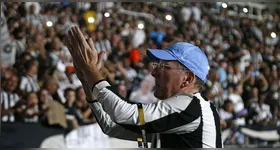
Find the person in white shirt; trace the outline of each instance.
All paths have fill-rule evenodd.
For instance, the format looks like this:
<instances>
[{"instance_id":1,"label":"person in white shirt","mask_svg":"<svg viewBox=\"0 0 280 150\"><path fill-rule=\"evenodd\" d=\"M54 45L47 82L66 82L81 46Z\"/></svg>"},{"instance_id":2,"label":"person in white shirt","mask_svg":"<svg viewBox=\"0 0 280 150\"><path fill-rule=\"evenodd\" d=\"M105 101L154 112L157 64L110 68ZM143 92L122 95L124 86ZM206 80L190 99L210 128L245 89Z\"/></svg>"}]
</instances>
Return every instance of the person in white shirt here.
<instances>
[{"instance_id":1,"label":"person in white shirt","mask_svg":"<svg viewBox=\"0 0 280 150\"><path fill-rule=\"evenodd\" d=\"M153 83L148 80L144 80L140 82L142 83L141 84L139 89L135 91L132 92L129 98L130 101L136 103L141 103L146 104L153 103L157 102L157 100L154 96L152 91L153 85Z\"/></svg>"}]
</instances>

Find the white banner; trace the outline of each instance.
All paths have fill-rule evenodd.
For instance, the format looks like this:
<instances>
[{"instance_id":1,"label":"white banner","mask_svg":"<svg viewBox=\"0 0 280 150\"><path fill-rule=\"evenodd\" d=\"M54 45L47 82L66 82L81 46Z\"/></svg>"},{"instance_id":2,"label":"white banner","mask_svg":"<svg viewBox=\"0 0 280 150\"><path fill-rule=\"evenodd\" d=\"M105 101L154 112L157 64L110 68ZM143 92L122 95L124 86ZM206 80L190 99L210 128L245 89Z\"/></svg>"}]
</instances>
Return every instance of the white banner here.
<instances>
[{"instance_id":1,"label":"white banner","mask_svg":"<svg viewBox=\"0 0 280 150\"><path fill-rule=\"evenodd\" d=\"M97 123L89 125L83 126L82 126L77 129L72 131L66 135L65 140L65 147L68 148L137 148L137 143L136 141L132 141L122 140L114 138L111 138L103 133L101 129Z\"/></svg>"}]
</instances>

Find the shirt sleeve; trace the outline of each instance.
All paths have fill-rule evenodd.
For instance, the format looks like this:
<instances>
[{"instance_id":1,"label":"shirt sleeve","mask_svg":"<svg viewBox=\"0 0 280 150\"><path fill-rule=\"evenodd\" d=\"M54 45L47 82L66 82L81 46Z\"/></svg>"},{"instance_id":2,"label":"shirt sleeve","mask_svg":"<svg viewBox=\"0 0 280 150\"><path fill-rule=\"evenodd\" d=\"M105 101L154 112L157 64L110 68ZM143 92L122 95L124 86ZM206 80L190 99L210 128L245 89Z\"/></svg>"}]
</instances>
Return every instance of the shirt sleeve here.
<instances>
[{"instance_id":1,"label":"shirt sleeve","mask_svg":"<svg viewBox=\"0 0 280 150\"><path fill-rule=\"evenodd\" d=\"M94 103L89 103L89 106L93 111L98 123L102 130L105 134L111 137L113 137L126 140L137 141L137 137L138 138L142 136L140 132L134 132L130 130L126 129L112 121L110 117L102 108L101 104L96 102ZM151 136L148 136L148 141L151 141Z\"/></svg>"},{"instance_id":2,"label":"shirt sleeve","mask_svg":"<svg viewBox=\"0 0 280 150\"><path fill-rule=\"evenodd\" d=\"M195 109L198 106L190 106L188 111L187 109L190 104L192 100L192 95L182 94L166 100L151 104L143 105L144 117L146 123L145 126L147 133L174 133L185 132L186 129L193 130L199 126L200 122L200 114L202 113ZM93 94L97 97L98 101L101 105L104 110L110 117L112 121L128 129L138 131L140 125L138 117L138 109L136 104L131 104L123 100L112 91L110 86L107 81L103 81L95 85L93 89ZM199 101L192 103L192 105L199 105Z\"/></svg>"}]
</instances>

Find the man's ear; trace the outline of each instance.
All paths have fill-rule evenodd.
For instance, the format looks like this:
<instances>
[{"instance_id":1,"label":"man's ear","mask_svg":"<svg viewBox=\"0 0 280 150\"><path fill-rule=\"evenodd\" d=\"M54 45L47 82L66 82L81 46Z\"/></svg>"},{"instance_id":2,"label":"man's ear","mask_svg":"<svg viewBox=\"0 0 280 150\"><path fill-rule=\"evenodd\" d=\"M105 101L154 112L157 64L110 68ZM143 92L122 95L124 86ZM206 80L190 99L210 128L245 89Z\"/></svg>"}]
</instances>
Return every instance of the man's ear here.
<instances>
[{"instance_id":1,"label":"man's ear","mask_svg":"<svg viewBox=\"0 0 280 150\"><path fill-rule=\"evenodd\" d=\"M185 87L189 86L193 81L194 83L195 77L194 73L190 71L186 71L184 74L183 82L181 86L181 87Z\"/></svg>"}]
</instances>

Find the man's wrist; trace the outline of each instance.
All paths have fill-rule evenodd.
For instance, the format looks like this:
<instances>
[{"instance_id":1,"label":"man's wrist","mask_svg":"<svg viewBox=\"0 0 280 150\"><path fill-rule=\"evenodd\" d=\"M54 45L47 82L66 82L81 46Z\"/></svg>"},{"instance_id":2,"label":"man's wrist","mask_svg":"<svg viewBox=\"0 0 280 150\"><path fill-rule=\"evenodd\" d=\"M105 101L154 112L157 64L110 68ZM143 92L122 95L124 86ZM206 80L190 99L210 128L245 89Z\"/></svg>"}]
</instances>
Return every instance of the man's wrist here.
<instances>
[{"instance_id":1,"label":"man's wrist","mask_svg":"<svg viewBox=\"0 0 280 150\"><path fill-rule=\"evenodd\" d=\"M98 70L95 68L93 68L93 69L87 72L86 75L87 80L88 84L89 86L90 84L90 87L94 85L99 81L104 79L100 74Z\"/></svg>"}]
</instances>

